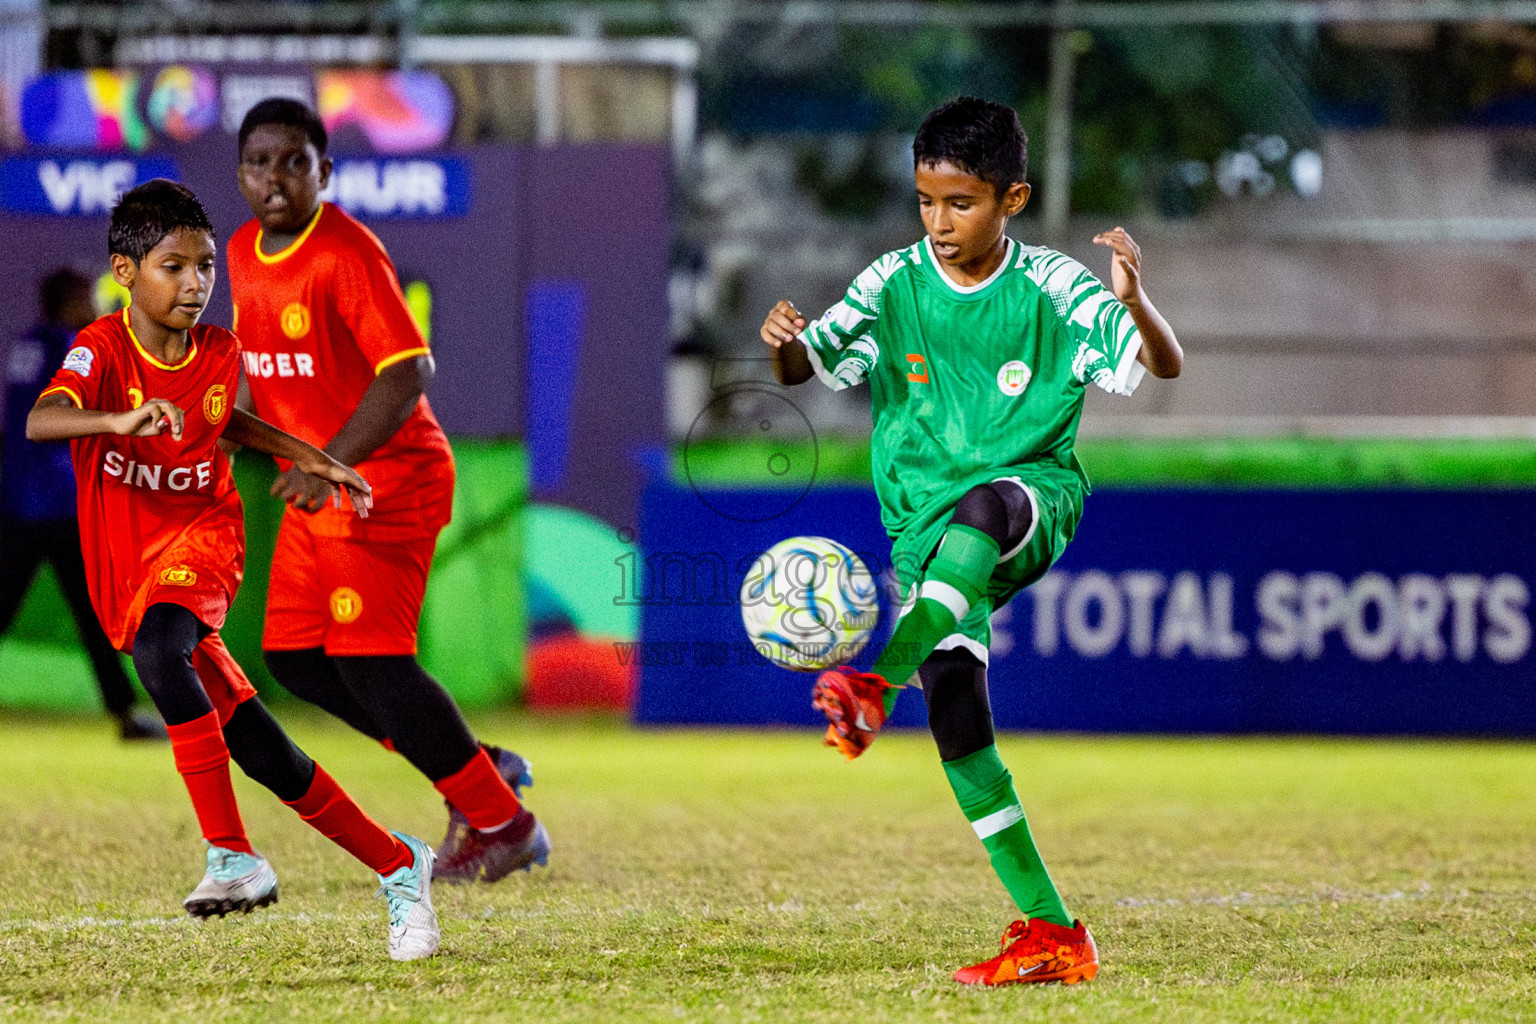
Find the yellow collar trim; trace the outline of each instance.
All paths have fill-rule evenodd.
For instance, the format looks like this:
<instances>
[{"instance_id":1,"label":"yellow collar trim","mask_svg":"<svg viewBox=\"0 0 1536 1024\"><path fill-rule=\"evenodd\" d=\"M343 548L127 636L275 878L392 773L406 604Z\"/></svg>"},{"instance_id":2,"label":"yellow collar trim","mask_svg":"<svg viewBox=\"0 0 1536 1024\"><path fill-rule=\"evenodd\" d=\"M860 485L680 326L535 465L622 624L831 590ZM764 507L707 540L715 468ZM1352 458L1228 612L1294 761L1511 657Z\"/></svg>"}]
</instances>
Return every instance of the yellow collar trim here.
<instances>
[{"instance_id":1,"label":"yellow collar trim","mask_svg":"<svg viewBox=\"0 0 1536 1024\"><path fill-rule=\"evenodd\" d=\"M305 242L319 222L326 205L323 201L318 206L314 215L308 224L292 243L278 252L270 255L263 252L261 243L264 233L263 229L258 229L255 237L254 252L259 261L266 264L271 264L279 262L290 256Z\"/></svg>"},{"instance_id":2,"label":"yellow collar trim","mask_svg":"<svg viewBox=\"0 0 1536 1024\"><path fill-rule=\"evenodd\" d=\"M167 364L154 357L141 344L131 326L129 319L128 307L124 307L122 311L122 318L124 326L134 346L142 358L153 366L166 371L177 371L184 368L191 363L198 353L196 343L189 333L189 349L182 361L174 365Z\"/></svg>"}]
</instances>

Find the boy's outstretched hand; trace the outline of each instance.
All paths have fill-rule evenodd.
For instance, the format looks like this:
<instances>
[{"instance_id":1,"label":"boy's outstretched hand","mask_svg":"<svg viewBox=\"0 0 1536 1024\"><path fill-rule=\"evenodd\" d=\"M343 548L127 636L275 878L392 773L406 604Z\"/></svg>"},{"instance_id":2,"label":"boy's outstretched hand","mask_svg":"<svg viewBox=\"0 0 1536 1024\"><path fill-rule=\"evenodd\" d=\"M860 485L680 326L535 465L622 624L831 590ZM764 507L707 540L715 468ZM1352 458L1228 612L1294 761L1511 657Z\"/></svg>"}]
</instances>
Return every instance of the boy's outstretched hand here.
<instances>
[{"instance_id":1,"label":"boy's outstretched hand","mask_svg":"<svg viewBox=\"0 0 1536 1024\"><path fill-rule=\"evenodd\" d=\"M1123 227L1118 226L1112 230L1100 233L1093 238L1094 243L1110 247L1115 254L1112 266L1112 289L1118 300L1128 305L1139 304L1142 298L1141 289L1141 249Z\"/></svg>"},{"instance_id":2,"label":"boy's outstretched hand","mask_svg":"<svg viewBox=\"0 0 1536 1024\"><path fill-rule=\"evenodd\" d=\"M1118 226L1112 230L1100 233L1093 238L1094 243L1110 247L1114 253L1112 268L1112 289L1116 297L1128 310L1141 336L1142 345L1137 350L1136 359L1156 377L1167 379L1179 376L1183 366L1183 351L1171 327L1155 307L1143 288L1141 254L1140 247L1122 227Z\"/></svg>"},{"instance_id":3,"label":"boy's outstretched hand","mask_svg":"<svg viewBox=\"0 0 1536 1024\"><path fill-rule=\"evenodd\" d=\"M776 348L796 338L808 323L789 301L781 300L771 309L760 330L761 339L771 347Z\"/></svg>"},{"instance_id":4,"label":"boy's outstretched hand","mask_svg":"<svg viewBox=\"0 0 1536 1024\"><path fill-rule=\"evenodd\" d=\"M112 432L122 436L151 437L169 431L175 440L181 440L184 422L184 412L173 403L165 399L151 398L135 409L116 414L111 423Z\"/></svg>"},{"instance_id":5,"label":"boy's outstretched hand","mask_svg":"<svg viewBox=\"0 0 1536 1024\"><path fill-rule=\"evenodd\" d=\"M370 485L351 468L319 452L319 458L301 466L296 463L294 468L335 486L333 494L337 509L341 507L341 491L345 491L355 512L362 518L366 518L373 505Z\"/></svg>"}]
</instances>

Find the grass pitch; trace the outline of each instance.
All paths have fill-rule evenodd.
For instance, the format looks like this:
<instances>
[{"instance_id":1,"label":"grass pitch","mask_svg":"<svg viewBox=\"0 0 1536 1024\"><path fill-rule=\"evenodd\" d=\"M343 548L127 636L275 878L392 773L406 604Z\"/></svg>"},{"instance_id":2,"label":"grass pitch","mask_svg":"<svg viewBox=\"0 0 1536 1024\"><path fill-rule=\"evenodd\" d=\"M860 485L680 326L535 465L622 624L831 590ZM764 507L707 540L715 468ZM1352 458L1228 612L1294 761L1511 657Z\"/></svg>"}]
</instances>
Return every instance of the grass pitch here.
<instances>
[{"instance_id":1,"label":"grass pitch","mask_svg":"<svg viewBox=\"0 0 1536 1024\"><path fill-rule=\"evenodd\" d=\"M950 795L926 735L891 733L856 764L845 764L809 733L638 731L616 722L550 722L507 716L477 720L481 734L527 753L537 769L530 803L551 828L552 866L490 886L434 889L444 933L442 954L427 963L393 964L384 955L385 910L367 873L256 786L238 780L249 832L281 876L281 903L247 917L193 923L179 905L202 871L196 824L165 746L121 746L102 721L0 720L0 1019L150 1021L947 1021L1518 1020L1536 1017L1536 747L1521 744L1008 736L1001 741L1042 848L1072 909L1093 927L1104 965L1097 982L1071 987L962 990L948 979L954 967L988 956L1014 912ZM331 722L280 709L296 738L385 823L438 841L445 817L430 788L405 763Z\"/></svg>"}]
</instances>

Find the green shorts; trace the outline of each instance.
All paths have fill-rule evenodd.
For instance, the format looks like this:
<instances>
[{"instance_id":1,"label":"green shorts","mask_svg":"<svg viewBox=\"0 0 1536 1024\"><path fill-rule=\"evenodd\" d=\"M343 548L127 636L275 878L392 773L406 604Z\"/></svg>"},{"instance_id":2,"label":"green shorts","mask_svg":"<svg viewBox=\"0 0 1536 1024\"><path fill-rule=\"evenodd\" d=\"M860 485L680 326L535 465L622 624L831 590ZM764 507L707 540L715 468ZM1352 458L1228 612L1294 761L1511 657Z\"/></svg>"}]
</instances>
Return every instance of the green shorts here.
<instances>
[{"instance_id":1,"label":"green shorts","mask_svg":"<svg viewBox=\"0 0 1536 1024\"><path fill-rule=\"evenodd\" d=\"M1044 576L1064 551L1081 519L1086 488L1079 475L1061 466L1036 464L999 469L993 480L1011 480L1023 486L1031 502L1034 520L1026 536L1014 549L1002 552L984 597L971 608L954 633L940 641L936 650L967 649L986 664L991 640L991 614L1005 605L1018 593ZM911 530L898 537L893 545L892 565L926 565L941 540L952 516L952 508L922 529ZM916 578L900 578L903 601L901 616L914 604Z\"/></svg>"}]
</instances>

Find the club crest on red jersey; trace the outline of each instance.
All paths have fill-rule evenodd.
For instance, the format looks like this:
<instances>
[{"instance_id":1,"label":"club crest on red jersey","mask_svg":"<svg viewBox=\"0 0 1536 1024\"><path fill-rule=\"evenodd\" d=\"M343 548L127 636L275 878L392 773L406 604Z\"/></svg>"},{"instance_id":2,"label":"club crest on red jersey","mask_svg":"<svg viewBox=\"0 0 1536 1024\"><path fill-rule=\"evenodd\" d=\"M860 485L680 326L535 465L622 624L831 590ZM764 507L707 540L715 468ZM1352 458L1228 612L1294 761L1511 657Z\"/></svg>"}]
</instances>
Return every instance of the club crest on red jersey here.
<instances>
[{"instance_id":1,"label":"club crest on red jersey","mask_svg":"<svg viewBox=\"0 0 1536 1024\"><path fill-rule=\"evenodd\" d=\"M280 325L283 332L290 340L298 340L309 333L311 326L311 317L308 308L300 302L292 302L285 307L280 316Z\"/></svg>"},{"instance_id":2,"label":"club crest on red jersey","mask_svg":"<svg viewBox=\"0 0 1536 1024\"><path fill-rule=\"evenodd\" d=\"M170 566L162 570L159 575L159 580L162 584L186 587L194 585L197 581L197 573L187 566L178 564Z\"/></svg>"},{"instance_id":3,"label":"club crest on red jersey","mask_svg":"<svg viewBox=\"0 0 1536 1024\"><path fill-rule=\"evenodd\" d=\"M330 608L333 619L340 624L349 624L355 621L360 617L362 610L362 601L360 595L350 587L343 586L335 589L331 594L329 600Z\"/></svg>"},{"instance_id":4,"label":"club crest on red jersey","mask_svg":"<svg viewBox=\"0 0 1536 1024\"><path fill-rule=\"evenodd\" d=\"M221 384L214 384L205 392L202 405L204 414L209 423L217 425L224 417L228 407L226 386Z\"/></svg>"}]
</instances>

